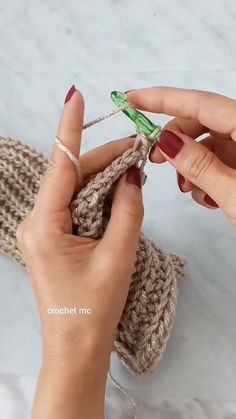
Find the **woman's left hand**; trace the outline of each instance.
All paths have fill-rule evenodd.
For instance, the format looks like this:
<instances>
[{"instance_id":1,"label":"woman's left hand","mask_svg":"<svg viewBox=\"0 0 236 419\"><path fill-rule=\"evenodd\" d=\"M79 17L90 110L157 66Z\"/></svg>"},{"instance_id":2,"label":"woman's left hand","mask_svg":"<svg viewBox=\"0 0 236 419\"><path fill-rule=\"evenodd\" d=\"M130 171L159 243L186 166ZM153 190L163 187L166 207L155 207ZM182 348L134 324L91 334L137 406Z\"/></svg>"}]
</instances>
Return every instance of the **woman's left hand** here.
<instances>
[{"instance_id":1,"label":"woman's left hand","mask_svg":"<svg viewBox=\"0 0 236 419\"><path fill-rule=\"evenodd\" d=\"M131 167L119 181L115 192L109 224L102 239L98 241L73 235L71 216L69 207L76 185L76 174L75 167L66 154L55 145L50 160L32 211L21 224L17 231L17 237L30 278L39 310L43 339L43 363L35 399L32 418L57 419L103 417L103 402L107 370L109 366L109 358L113 347L116 329L124 307L136 258L136 254L143 215L141 184L139 170ZM81 135L83 123L84 101L78 90L72 89L70 99L65 103L57 135L65 145L75 156L79 157ZM133 144L134 138L126 138L118 141L114 141L85 154L79 158L84 179L102 170L115 158L120 155ZM73 314L52 315L54 308L72 309ZM91 309L91 314L75 314L75 308Z\"/></svg>"}]
</instances>

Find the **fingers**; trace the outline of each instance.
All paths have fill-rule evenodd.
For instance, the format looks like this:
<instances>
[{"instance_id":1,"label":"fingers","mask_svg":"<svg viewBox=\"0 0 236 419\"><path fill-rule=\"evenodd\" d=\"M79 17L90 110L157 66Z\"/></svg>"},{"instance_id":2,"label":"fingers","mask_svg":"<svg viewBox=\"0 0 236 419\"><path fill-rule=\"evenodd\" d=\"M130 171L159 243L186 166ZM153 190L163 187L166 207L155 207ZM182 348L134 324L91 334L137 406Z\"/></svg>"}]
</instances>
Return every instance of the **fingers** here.
<instances>
[{"instance_id":1,"label":"fingers","mask_svg":"<svg viewBox=\"0 0 236 419\"><path fill-rule=\"evenodd\" d=\"M141 185L140 172L136 167L132 167L122 176L118 183L114 196L110 220L102 241L102 245L109 249L109 253L113 254L114 258L118 258L124 264L128 264L135 259L143 216L143 209Z\"/></svg>"},{"instance_id":2,"label":"fingers","mask_svg":"<svg viewBox=\"0 0 236 419\"><path fill-rule=\"evenodd\" d=\"M194 185L186 178L181 174L178 171L177 174L177 182L180 190L185 193L188 192L198 189L195 185ZM214 140L215 140L212 136L208 136L210 137L205 138L199 142L201 144L217 155L215 152ZM192 193L193 199L195 195L198 197L198 201L196 198L196 202L200 203L199 200L199 193L196 194L198 195ZM205 206L205 204L203 200L202 200L201 204ZM204 197L205 193L203 193L200 195Z\"/></svg>"},{"instance_id":3,"label":"fingers","mask_svg":"<svg viewBox=\"0 0 236 419\"><path fill-rule=\"evenodd\" d=\"M158 149L162 152L164 156L176 169L180 173L189 181L200 189L206 192L217 204L223 208L229 207L232 202L232 198L235 194L236 171L228 167L222 162L206 147L201 144L194 141L184 134L166 130L162 132L162 133L153 152L154 155L156 149Z\"/></svg>"},{"instance_id":4,"label":"fingers","mask_svg":"<svg viewBox=\"0 0 236 419\"><path fill-rule=\"evenodd\" d=\"M232 168L236 168L235 160L236 154L236 145L233 141L225 142L225 138L209 136L200 141L200 143L211 151L224 163L228 166ZM191 192L192 198L199 204L208 208L215 209L219 206L202 190L197 187L193 184L187 179L179 173L177 171L177 180L179 188L182 192Z\"/></svg>"},{"instance_id":5,"label":"fingers","mask_svg":"<svg viewBox=\"0 0 236 419\"><path fill-rule=\"evenodd\" d=\"M217 137L210 136L200 141L200 143L214 153L220 160L228 166L232 168L236 168L235 162L236 152L236 145L233 141L225 142L225 139ZM202 190L197 187L190 182L180 174L177 174L178 183L179 187L182 192L187 192L191 191L192 197L197 203L205 207L209 208L214 209L218 208L218 206L211 197Z\"/></svg>"},{"instance_id":6,"label":"fingers","mask_svg":"<svg viewBox=\"0 0 236 419\"><path fill-rule=\"evenodd\" d=\"M184 193L189 192L193 189L193 186L191 182L187 179L180 173L177 170L176 176L177 174L177 181L180 191Z\"/></svg>"},{"instance_id":7,"label":"fingers","mask_svg":"<svg viewBox=\"0 0 236 419\"><path fill-rule=\"evenodd\" d=\"M218 208L218 204L207 194L202 190L194 186L193 186L191 194L194 201L203 206L212 209L216 209Z\"/></svg>"},{"instance_id":8,"label":"fingers","mask_svg":"<svg viewBox=\"0 0 236 419\"><path fill-rule=\"evenodd\" d=\"M75 188L77 176L74 164L64 152L55 145L54 145L51 157L37 197L35 206L40 209L40 213L59 212L64 210L68 207ZM81 93L72 86L67 96L67 101L64 105L57 135L64 145L71 151L74 156L78 158L80 149L81 135L83 123L84 103Z\"/></svg>"},{"instance_id":9,"label":"fingers","mask_svg":"<svg viewBox=\"0 0 236 419\"><path fill-rule=\"evenodd\" d=\"M208 129L202 126L198 121L185 119L183 118L174 118L166 124L163 128L163 130L166 129L183 133L189 136L194 139L195 139L202 135L203 134L208 131ZM154 156L155 160L151 161L155 163L162 163L166 161L164 157L160 151L159 153L157 149Z\"/></svg>"},{"instance_id":10,"label":"fingers","mask_svg":"<svg viewBox=\"0 0 236 419\"><path fill-rule=\"evenodd\" d=\"M232 138L236 141L236 101L227 97L213 93L201 91L166 87L152 87L154 88L149 88L134 90L128 92L128 99L131 104L140 109L152 112L162 113L182 118L193 119L197 121L203 126L223 134L230 134Z\"/></svg>"},{"instance_id":11,"label":"fingers","mask_svg":"<svg viewBox=\"0 0 236 419\"><path fill-rule=\"evenodd\" d=\"M197 120L191 120L183 118L175 118L173 119L167 123L163 129L166 129L180 132L185 134L195 139L205 133L209 131L206 127L202 126Z\"/></svg>"},{"instance_id":12,"label":"fingers","mask_svg":"<svg viewBox=\"0 0 236 419\"><path fill-rule=\"evenodd\" d=\"M112 141L94 149L84 154L80 158L80 165L83 176L85 179L90 176L95 174L103 170L114 160L121 155L127 150L133 146L134 142L134 137L136 137L136 133L134 136L127 137L119 140Z\"/></svg>"}]
</instances>

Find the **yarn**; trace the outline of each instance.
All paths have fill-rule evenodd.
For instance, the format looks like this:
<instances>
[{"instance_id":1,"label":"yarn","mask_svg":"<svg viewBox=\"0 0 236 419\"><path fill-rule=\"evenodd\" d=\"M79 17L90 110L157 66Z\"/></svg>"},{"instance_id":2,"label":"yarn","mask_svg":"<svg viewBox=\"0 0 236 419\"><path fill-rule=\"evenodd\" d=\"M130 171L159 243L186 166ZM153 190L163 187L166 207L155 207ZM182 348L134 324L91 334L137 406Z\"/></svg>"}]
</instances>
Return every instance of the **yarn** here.
<instances>
[{"instance_id":1,"label":"yarn","mask_svg":"<svg viewBox=\"0 0 236 419\"><path fill-rule=\"evenodd\" d=\"M136 263L125 307L117 329L114 350L130 371L141 375L152 371L156 366L162 357L170 334L177 301L178 281L183 275L184 261L178 257L161 249L141 233L140 237ZM16 230L19 224L32 209L41 181L47 166L47 161L42 154L30 147L14 139L0 137L0 250L24 266L24 262L17 245ZM73 224L73 233L85 237L100 239L103 235L109 219L114 185L117 179L131 166L138 165L142 169L146 161L149 145L146 141L136 141L136 146L126 151L109 165L104 171L97 174L77 194L70 207Z\"/></svg>"}]
</instances>

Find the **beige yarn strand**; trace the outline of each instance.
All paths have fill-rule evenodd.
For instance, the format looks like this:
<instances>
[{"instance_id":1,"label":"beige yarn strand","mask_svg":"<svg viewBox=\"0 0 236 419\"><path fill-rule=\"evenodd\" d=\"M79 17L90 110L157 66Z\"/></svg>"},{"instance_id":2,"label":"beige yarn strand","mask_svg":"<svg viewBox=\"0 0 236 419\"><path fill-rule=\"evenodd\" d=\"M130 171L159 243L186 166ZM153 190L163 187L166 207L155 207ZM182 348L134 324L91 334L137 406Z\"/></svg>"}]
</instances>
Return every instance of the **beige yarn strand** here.
<instances>
[{"instance_id":1,"label":"beige yarn strand","mask_svg":"<svg viewBox=\"0 0 236 419\"><path fill-rule=\"evenodd\" d=\"M137 409L137 405L134 399L130 395L116 379L115 379L110 370L109 369L108 376L108 377L110 381L113 385L116 388L128 399L134 411L132 417L132 419L137 419L136 415Z\"/></svg>"},{"instance_id":2,"label":"beige yarn strand","mask_svg":"<svg viewBox=\"0 0 236 419\"><path fill-rule=\"evenodd\" d=\"M55 145L68 156L75 166L78 178L78 184L82 183L83 178L81 169L79 161L79 159L75 157L71 151L65 146L58 136L56 136L55 139ZM102 116L100 116L88 122L83 125L83 130L84 130L110 117L115 115L128 107L131 107L131 105L127 103L117 109L113 110L112 112ZM136 147L137 143L137 141L136 141L134 146Z\"/></svg>"},{"instance_id":3,"label":"beige yarn strand","mask_svg":"<svg viewBox=\"0 0 236 419\"><path fill-rule=\"evenodd\" d=\"M83 129L86 129L106 119L111 117L125 109L132 106L128 103L127 103L120 107L119 107L111 112L111 113L106 114L102 116L100 116L95 119L88 122L83 125Z\"/></svg>"}]
</instances>

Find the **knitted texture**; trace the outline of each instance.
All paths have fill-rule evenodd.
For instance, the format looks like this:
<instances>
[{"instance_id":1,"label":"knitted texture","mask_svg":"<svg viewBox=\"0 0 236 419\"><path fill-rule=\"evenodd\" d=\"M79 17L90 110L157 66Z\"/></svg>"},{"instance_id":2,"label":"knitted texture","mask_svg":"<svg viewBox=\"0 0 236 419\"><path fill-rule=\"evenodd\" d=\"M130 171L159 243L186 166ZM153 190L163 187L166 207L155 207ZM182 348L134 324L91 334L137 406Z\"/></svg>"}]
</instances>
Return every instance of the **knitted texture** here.
<instances>
[{"instance_id":1,"label":"knitted texture","mask_svg":"<svg viewBox=\"0 0 236 419\"><path fill-rule=\"evenodd\" d=\"M159 248L141 233L135 267L125 307L117 330L114 349L118 356L133 373L142 374L153 370L162 357L170 332L177 302L178 280L183 274L184 263L182 259ZM0 137L0 250L25 267L16 239L16 230L19 224L33 208L35 198L39 188L41 179L47 167L47 161L42 154L14 139ZM140 142L133 148L128 150L121 156L115 160L102 172L93 177L85 187L80 191L72 202L70 206L73 224L73 234L96 239L101 238L109 220L112 197L115 181L130 167L134 165L138 166L142 169L146 161L149 146L144 142Z\"/></svg>"}]
</instances>

